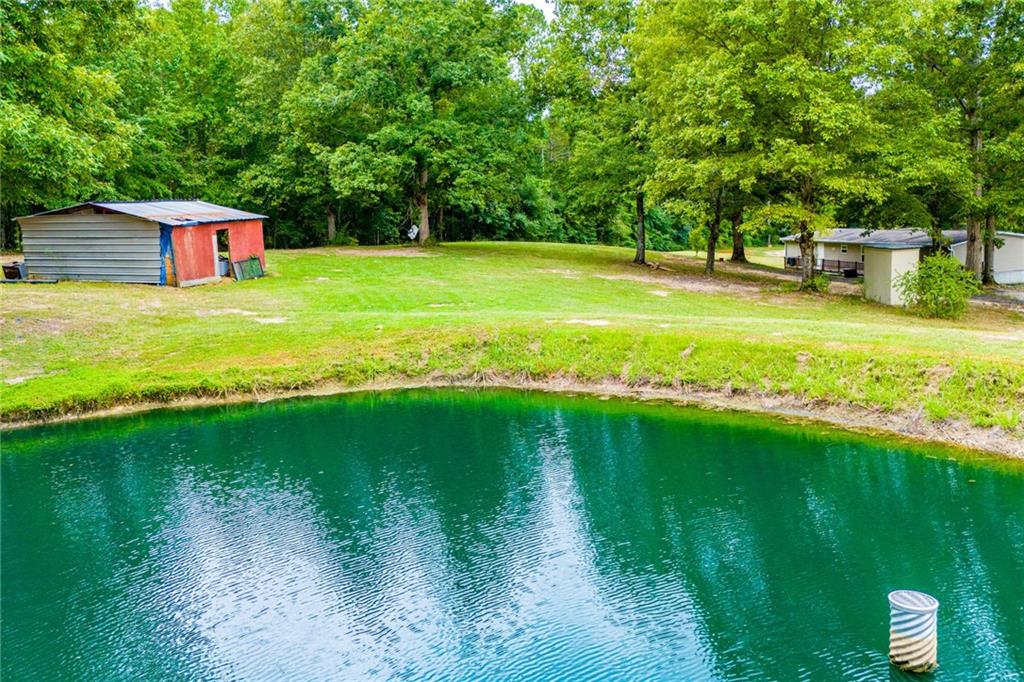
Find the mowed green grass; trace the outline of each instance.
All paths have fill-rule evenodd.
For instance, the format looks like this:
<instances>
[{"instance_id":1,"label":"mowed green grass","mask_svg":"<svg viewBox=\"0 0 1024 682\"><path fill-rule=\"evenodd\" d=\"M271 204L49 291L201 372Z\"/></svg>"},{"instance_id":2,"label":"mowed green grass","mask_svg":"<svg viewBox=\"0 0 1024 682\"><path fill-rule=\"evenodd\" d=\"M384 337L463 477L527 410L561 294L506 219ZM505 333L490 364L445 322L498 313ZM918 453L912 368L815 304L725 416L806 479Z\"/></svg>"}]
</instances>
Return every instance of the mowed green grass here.
<instances>
[{"instance_id":1,"label":"mowed green grass","mask_svg":"<svg viewBox=\"0 0 1024 682\"><path fill-rule=\"evenodd\" d=\"M784 271L784 245L779 242L771 246L745 246L744 252L748 262ZM703 262L706 258L706 251L688 251L674 252L680 256L692 258ZM716 250L716 257L728 260L731 256L731 247L724 247Z\"/></svg>"},{"instance_id":2,"label":"mowed green grass","mask_svg":"<svg viewBox=\"0 0 1024 682\"><path fill-rule=\"evenodd\" d=\"M268 252L268 278L187 289L102 283L3 286L1 414L9 422L135 402L310 388L325 382L354 386L387 380L554 379L795 396L813 403L858 405L885 410L918 411L935 419L954 418L1021 431L1024 411L1024 316L1012 311L977 308L959 323L926 320L849 296L814 296L788 291L786 285L753 272L702 277L699 263L686 257L650 254L662 269L632 265L628 249L551 244L459 243L425 249L334 249Z\"/></svg>"}]
</instances>

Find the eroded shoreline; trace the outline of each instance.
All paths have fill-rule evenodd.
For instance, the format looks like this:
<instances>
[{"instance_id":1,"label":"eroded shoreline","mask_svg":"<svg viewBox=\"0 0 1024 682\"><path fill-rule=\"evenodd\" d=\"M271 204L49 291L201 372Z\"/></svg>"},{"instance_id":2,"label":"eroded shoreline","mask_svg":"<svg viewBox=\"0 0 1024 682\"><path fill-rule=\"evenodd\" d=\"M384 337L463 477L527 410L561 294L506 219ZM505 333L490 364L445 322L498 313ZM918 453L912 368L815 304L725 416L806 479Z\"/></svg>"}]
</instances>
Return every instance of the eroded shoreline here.
<instances>
[{"instance_id":1,"label":"eroded shoreline","mask_svg":"<svg viewBox=\"0 0 1024 682\"><path fill-rule=\"evenodd\" d=\"M431 388L506 389L651 401L716 410L725 410L766 415L792 422L816 423L854 433L882 435L914 442L949 446L1024 462L1024 440L997 427L985 428L958 421L937 422L926 419L922 413L890 412L851 405L816 403L793 396L770 394L757 395L732 391L664 388L633 386L619 382L581 382L569 378L535 379L519 377L475 376L470 378L435 377L412 379L391 379L352 385L330 382L304 388L207 396L188 396L166 401L129 402L101 409L67 413L45 418L0 423L0 430L7 431L35 426L131 414L166 408L180 409L192 407L249 403L261 403L300 397L327 396L353 393Z\"/></svg>"}]
</instances>

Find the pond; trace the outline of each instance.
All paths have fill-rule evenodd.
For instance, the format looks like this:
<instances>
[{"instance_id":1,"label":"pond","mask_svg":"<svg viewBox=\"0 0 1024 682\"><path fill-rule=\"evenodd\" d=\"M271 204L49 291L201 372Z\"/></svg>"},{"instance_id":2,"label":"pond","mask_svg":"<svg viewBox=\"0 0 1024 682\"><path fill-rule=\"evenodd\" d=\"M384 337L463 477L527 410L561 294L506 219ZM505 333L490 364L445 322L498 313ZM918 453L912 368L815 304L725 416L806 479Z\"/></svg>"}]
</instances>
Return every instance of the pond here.
<instances>
[{"instance_id":1,"label":"pond","mask_svg":"<svg viewBox=\"0 0 1024 682\"><path fill-rule=\"evenodd\" d=\"M274 679L879 679L899 676L887 664L888 590L921 589L939 598L939 679L1014 679L1024 667L1024 478L1018 466L951 457L949 452L845 434L810 425L676 407L508 392L417 391L151 413L10 432L2 438L2 671L5 680Z\"/></svg>"}]
</instances>

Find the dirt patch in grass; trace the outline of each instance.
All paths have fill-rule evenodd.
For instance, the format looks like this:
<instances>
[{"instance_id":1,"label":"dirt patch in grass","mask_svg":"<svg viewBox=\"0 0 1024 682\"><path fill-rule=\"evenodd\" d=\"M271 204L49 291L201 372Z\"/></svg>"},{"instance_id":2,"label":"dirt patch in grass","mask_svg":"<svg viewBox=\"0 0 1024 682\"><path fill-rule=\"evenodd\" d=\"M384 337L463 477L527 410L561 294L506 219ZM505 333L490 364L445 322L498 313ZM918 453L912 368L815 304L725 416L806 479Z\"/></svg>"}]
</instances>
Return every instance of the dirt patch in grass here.
<instances>
[{"instance_id":1,"label":"dirt patch in grass","mask_svg":"<svg viewBox=\"0 0 1024 682\"><path fill-rule=\"evenodd\" d=\"M982 294L976 296L971 299L971 303L980 306L991 306L1024 311L1024 288L1012 287L1003 287L989 290Z\"/></svg>"},{"instance_id":2,"label":"dirt patch in grass","mask_svg":"<svg viewBox=\"0 0 1024 682\"><path fill-rule=\"evenodd\" d=\"M716 260L714 267L717 272L753 274L772 279L784 280L793 279L794 275L782 269L751 263L737 263L726 259ZM703 269L705 261L705 256L702 252L699 256L694 256L689 252L667 252L659 254L667 263L688 268L698 267Z\"/></svg>"},{"instance_id":3,"label":"dirt patch in grass","mask_svg":"<svg viewBox=\"0 0 1024 682\"><path fill-rule=\"evenodd\" d=\"M553 268L539 268L535 271L546 274L557 274L569 279L578 279L581 273L577 270Z\"/></svg>"},{"instance_id":4,"label":"dirt patch in grass","mask_svg":"<svg viewBox=\"0 0 1024 682\"><path fill-rule=\"evenodd\" d=\"M749 297L758 296L763 290L759 284L724 280L676 273L672 274L667 273L663 275L639 274L601 275L593 275L599 279L614 281L628 281L654 285L660 287L699 293L722 293L737 294ZM651 290L652 294L659 289Z\"/></svg>"},{"instance_id":5,"label":"dirt patch in grass","mask_svg":"<svg viewBox=\"0 0 1024 682\"><path fill-rule=\"evenodd\" d=\"M200 317L205 317L227 315L236 315L249 317L257 315L258 313L246 310L234 308L223 308L221 309L199 309L195 311L195 314Z\"/></svg>"},{"instance_id":6,"label":"dirt patch in grass","mask_svg":"<svg viewBox=\"0 0 1024 682\"><path fill-rule=\"evenodd\" d=\"M22 371L22 374L14 376L4 377L3 382L8 385L15 385L20 384L32 379L59 374L59 371L46 372L42 367L31 367Z\"/></svg>"},{"instance_id":7,"label":"dirt patch in grass","mask_svg":"<svg viewBox=\"0 0 1024 682\"><path fill-rule=\"evenodd\" d=\"M941 384L955 374L954 368L947 364L939 364L931 367L927 370L928 382L924 390L924 395L938 395Z\"/></svg>"},{"instance_id":8,"label":"dirt patch in grass","mask_svg":"<svg viewBox=\"0 0 1024 682\"><path fill-rule=\"evenodd\" d=\"M610 322L604 319L582 319L574 318L562 321L565 324L580 325L596 327L601 327L608 326Z\"/></svg>"},{"instance_id":9,"label":"dirt patch in grass","mask_svg":"<svg viewBox=\"0 0 1024 682\"><path fill-rule=\"evenodd\" d=\"M996 341L1024 341L1024 329L1022 329L1021 333L1014 334L996 333L988 333L979 335L984 339Z\"/></svg>"},{"instance_id":10,"label":"dirt patch in grass","mask_svg":"<svg viewBox=\"0 0 1024 682\"><path fill-rule=\"evenodd\" d=\"M20 300L17 304L16 310L20 312L37 311L51 311L57 308L57 302L40 301ZM10 300L8 297L7 302L8 304ZM12 312L8 309L8 313Z\"/></svg>"},{"instance_id":11,"label":"dirt patch in grass","mask_svg":"<svg viewBox=\"0 0 1024 682\"><path fill-rule=\"evenodd\" d=\"M251 320L259 324L284 324L289 318L281 316L273 316L261 315L260 313L248 310L233 308L223 308L221 309L200 309L195 311L196 315L200 317L230 316L237 315Z\"/></svg>"},{"instance_id":12,"label":"dirt patch in grass","mask_svg":"<svg viewBox=\"0 0 1024 682\"><path fill-rule=\"evenodd\" d=\"M67 319L48 317L26 317L16 315L8 317L6 323L10 325L12 336L11 343L19 343L37 337L58 336L72 331L74 327L71 321Z\"/></svg>"}]
</instances>

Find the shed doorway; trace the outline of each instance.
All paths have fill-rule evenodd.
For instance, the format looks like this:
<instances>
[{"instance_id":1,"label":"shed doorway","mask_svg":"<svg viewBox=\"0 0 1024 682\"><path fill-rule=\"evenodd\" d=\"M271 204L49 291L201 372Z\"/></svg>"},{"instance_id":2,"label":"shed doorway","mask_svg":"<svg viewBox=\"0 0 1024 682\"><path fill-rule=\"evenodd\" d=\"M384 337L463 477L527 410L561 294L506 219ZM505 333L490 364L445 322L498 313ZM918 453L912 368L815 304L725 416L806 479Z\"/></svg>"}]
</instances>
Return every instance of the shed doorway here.
<instances>
[{"instance_id":1,"label":"shed doorway","mask_svg":"<svg viewBox=\"0 0 1024 682\"><path fill-rule=\"evenodd\" d=\"M226 228L224 229L216 230L212 232L213 246L214 272L219 277L231 277L230 256L230 230Z\"/></svg>"}]
</instances>

